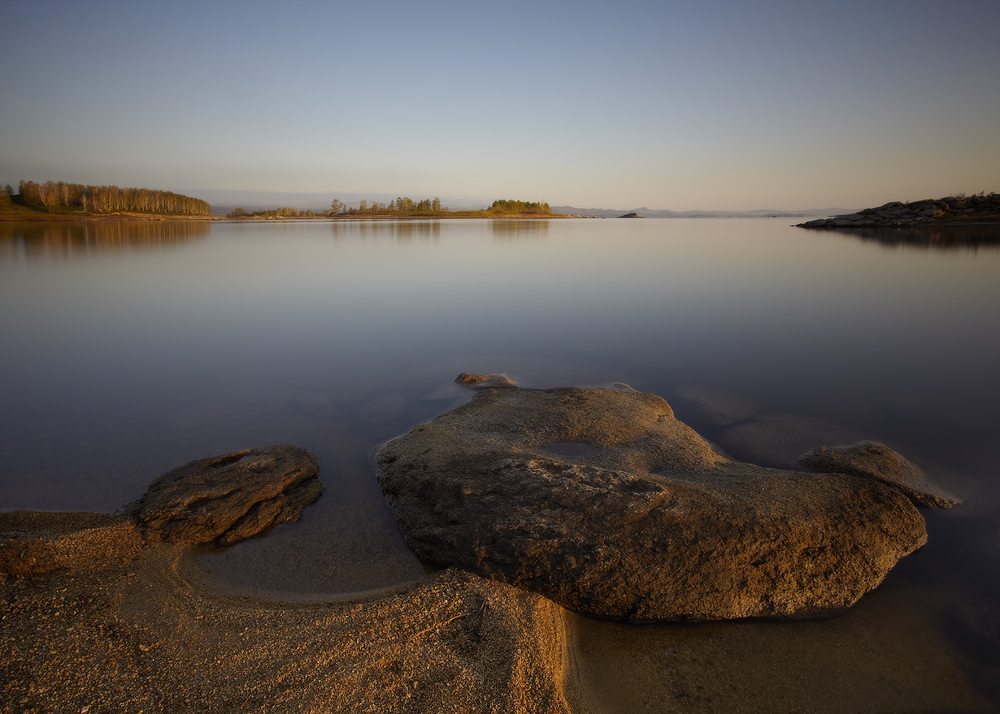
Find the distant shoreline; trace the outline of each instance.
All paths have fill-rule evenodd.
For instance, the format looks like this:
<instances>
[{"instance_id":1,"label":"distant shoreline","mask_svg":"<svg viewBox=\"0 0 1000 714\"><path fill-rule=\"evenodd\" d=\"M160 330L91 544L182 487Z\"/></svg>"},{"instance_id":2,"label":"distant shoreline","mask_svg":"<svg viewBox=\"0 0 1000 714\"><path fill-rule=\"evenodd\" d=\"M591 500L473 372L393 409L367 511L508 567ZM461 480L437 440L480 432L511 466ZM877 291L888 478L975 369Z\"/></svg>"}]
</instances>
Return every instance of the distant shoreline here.
<instances>
[{"instance_id":1,"label":"distant shoreline","mask_svg":"<svg viewBox=\"0 0 1000 714\"><path fill-rule=\"evenodd\" d=\"M458 213L452 215L418 216L400 216L384 215L362 216L301 216L249 217L229 218L218 216L191 216L168 214L143 214L120 213L116 214L82 214L0 215L0 221L9 222L145 222L168 221L216 221L239 222L275 222L324 220L329 221L387 221L477 219L497 220L556 219L582 218L578 216L564 214L507 214L465 215Z\"/></svg>"},{"instance_id":2,"label":"distant shoreline","mask_svg":"<svg viewBox=\"0 0 1000 714\"><path fill-rule=\"evenodd\" d=\"M210 221L227 220L220 217L200 215L146 214L116 213L118 214L26 214L0 214L0 222L148 222L171 221Z\"/></svg>"}]
</instances>

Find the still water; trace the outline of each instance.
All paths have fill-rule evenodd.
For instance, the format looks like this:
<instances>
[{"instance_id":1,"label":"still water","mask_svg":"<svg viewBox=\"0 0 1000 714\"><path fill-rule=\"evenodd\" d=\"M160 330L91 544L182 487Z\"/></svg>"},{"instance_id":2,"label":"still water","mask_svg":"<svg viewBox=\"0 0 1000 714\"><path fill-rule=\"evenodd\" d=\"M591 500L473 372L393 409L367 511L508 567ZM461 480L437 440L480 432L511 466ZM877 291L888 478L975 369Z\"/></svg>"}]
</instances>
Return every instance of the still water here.
<instances>
[{"instance_id":1,"label":"still water","mask_svg":"<svg viewBox=\"0 0 1000 714\"><path fill-rule=\"evenodd\" d=\"M980 635L1000 610L1000 484L995 455L1000 426L1000 241L995 230L948 236L814 232L788 226L788 219L708 220L632 220L50 224L0 224L0 509L113 510L141 495L152 478L192 459L270 443L289 442L319 454L325 493L298 524L278 527L269 535L202 558L228 587L329 596L384 588L423 576L424 569L405 547L374 479L370 456L378 444L470 397L451 382L459 372L508 372L524 386L543 387L621 382L665 397L679 416L737 459L791 468L794 456L815 446L868 438L885 442L918 464L967 503L949 512L926 512L930 544L895 568L883 586L847 616L816 625L728 624L637 629L577 619L578 661L591 680L670 670L654 684L637 681L607 703L611 709L642 711L654 693L726 710L724 696L700 694L683 674L751 656L752 642L803 637L803 650L834 641L853 626L867 638L885 621L898 651L940 652L943 664L914 663L911 668L930 667L952 684L934 683L945 710L988 711L1000 701L999 654ZM912 691L891 677L872 674L877 691ZM829 693L779 706L822 710ZM676 643L677 638L702 643L704 662ZM756 685L733 689L734 702L745 702ZM765 666L783 672L800 656ZM893 650L867 657L873 662L900 656ZM920 701L899 710L929 710L926 696ZM865 661L845 645L844 661ZM918 642L903 645L897 636L905 631Z\"/></svg>"}]
</instances>

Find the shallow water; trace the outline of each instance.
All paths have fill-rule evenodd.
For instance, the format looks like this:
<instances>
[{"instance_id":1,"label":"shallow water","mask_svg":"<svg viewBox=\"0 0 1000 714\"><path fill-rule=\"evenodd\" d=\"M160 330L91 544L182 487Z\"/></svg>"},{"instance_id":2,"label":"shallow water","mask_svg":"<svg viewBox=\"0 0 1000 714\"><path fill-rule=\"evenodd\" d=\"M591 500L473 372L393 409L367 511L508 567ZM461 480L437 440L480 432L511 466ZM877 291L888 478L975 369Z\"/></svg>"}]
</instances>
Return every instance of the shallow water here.
<instances>
[{"instance_id":1,"label":"shallow water","mask_svg":"<svg viewBox=\"0 0 1000 714\"><path fill-rule=\"evenodd\" d=\"M967 502L949 513L927 512L930 544L896 568L868 604L829 625L713 625L642 629L585 621L577 627L582 666L596 683L622 668L682 670L669 656L679 636L689 658L700 642L722 671L750 657L749 641L794 653L835 640L844 657L882 666L912 636L920 657L941 657L950 684L925 684L938 693L960 687L953 710L978 711L1000 701L990 646L964 625L959 614L997 606L1000 590L1000 484L993 453L1000 426L1000 247L989 229L950 245L941 235L924 242L895 233L854 235L793 229L785 219L711 220L640 220L46 224L0 224L0 453L0 509L112 510L140 496L154 477L189 460L269 443L290 442L318 453L326 491L300 522L202 559L221 581L235 588L328 595L377 589L421 577L425 570L405 547L373 477L371 455L379 443L461 403L471 392L451 382L459 372L508 372L524 386L542 387L619 382L666 397L678 415L731 457L783 467L813 446L869 437L890 444ZM642 698L669 693L636 683L637 698L616 700L616 710L643 710ZM871 650L867 636L830 634L831 630L872 633L896 643ZM888 679L864 680L907 710ZM792 697L784 709L824 710L816 699ZM775 654L765 670L780 673L785 666ZM923 710L947 708L931 697ZM807 666L834 666L821 658Z\"/></svg>"}]
</instances>

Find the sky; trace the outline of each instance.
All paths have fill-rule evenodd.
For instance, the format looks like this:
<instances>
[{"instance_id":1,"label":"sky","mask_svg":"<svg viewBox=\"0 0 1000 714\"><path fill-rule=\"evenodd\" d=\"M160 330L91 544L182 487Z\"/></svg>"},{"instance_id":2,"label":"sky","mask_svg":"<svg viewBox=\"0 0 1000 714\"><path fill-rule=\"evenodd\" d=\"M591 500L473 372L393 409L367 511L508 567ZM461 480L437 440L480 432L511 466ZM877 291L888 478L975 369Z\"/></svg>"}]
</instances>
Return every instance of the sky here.
<instances>
[{"instance_id":1,"label":"sky","mask_svg":"<svg viewBox=\"0 0 1000 714\"><path fill-rule=\"evenodd\" d=\"M859 208L883 203L1000 190L1000 5L997 0L921 0L700 2L307 2L133 2L6 0L0 4L0 184L47 180L143 187L190 193L215 191L328 192L331 197L440 196L447 203L478 203L506 197L588 208L707 210Z\"/></svg>"}]
</instances>

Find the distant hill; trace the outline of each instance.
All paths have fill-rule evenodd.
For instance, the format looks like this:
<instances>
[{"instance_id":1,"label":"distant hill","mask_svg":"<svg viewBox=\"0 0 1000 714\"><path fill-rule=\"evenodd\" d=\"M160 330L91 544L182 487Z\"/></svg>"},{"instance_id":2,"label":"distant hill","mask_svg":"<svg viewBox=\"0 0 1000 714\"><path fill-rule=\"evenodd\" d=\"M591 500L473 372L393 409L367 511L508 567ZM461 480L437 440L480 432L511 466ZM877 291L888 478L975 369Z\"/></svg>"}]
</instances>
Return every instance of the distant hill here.
<instances>
[{"instance_id":1,"label":"distant hill","mask_svg":"<svg viewBox=\"0 0 1000 714\"><path fill-rule=\"evenodd\" d=\"M649 218L720 218L765 217L797 218L802 217L826 217L854 213L854 209L833 208L792 210L760 209L748 211L703 211L696 210L679 212L668 210L656 210L645 207L636 208L631 210L582 208L570 206L551 206L554 213L577 215L587 217L616 218L628 213L633 213L640 217Z\"/></svg>"}]
</instances>

